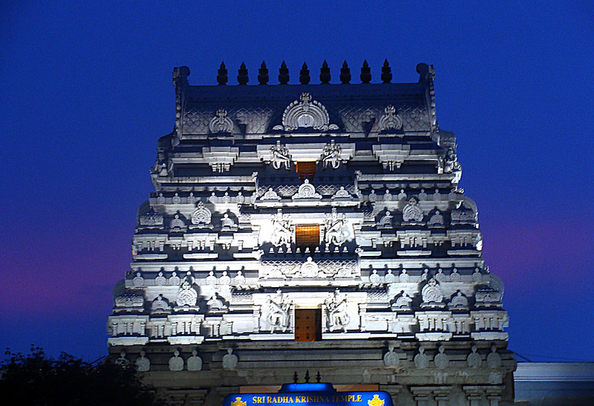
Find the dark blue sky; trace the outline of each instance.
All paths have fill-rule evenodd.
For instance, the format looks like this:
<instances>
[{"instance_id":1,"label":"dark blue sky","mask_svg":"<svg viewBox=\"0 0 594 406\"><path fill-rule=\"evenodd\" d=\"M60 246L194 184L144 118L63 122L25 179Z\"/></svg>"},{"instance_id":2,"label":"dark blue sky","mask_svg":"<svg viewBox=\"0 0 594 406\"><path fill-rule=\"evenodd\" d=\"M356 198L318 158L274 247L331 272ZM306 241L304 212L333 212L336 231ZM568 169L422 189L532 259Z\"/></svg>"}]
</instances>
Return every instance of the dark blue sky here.
<instances>
[{"instance_id":1,"label":"dark blue sky","mask_svg":"<svg viewBox=\"0 0 594 406\"><path fill-rule=\"evenodd\" d=\"M335 83L345 58L355 73L367 58L376 82L384 59L390 60L395 81L418 81L415 67L420 61L435 65L438 121L441 127L457 134L463 173L461 187L478 203L487 264L506 284L504 303L510 315L510 348L533 360L594 360L594 347L582 345L594 334L593 256L594 230L593 154L594 148L594 7L587 1L381 1L217 2L113 1L14 2L0 6L0 127L3 134L0 187L0 346L25 352L32 343L45 347L51 355L66 351L91 360L106 353L105 321L111 310L111 289L128 268L136 210L151 190L149 167L154 163L157 138L170 132L174 123L174 95L170 77L174 66L190 66L190 84L214 84L219 63L225 60L233 85L240 62L245 61L254 85L259 64L265 59L275 84L278 66L285 59L295 84L300 66L306 60L316 79L323 60L328 60Z\"/></svg>"}]
</instances>

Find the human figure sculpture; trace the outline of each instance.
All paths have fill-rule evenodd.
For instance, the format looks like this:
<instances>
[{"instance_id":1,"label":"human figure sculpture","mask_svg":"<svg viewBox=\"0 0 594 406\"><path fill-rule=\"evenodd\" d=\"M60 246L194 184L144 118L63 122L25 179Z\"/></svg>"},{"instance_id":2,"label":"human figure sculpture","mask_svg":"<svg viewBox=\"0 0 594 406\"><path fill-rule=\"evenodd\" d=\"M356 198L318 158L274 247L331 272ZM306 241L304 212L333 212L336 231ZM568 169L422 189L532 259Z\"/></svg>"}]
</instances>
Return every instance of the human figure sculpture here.
<instances>
[{"instance_id":1,"label":"human figure sculpture","mask_svg":"<svg viewBox=\"0 0 594 406\"><path fill-rule=\"evenodd\" d=\"M424 347L420 347L419 349L419 353L415 355L414 360L415 366L420 369L423 369L428 367L429 363L429 359L427 355L426 356Z\"/></svg>"},{"instance_id":2,"label":"human figure sculpture","mask_svg":"<svg viewBox=\"0 0 594 406\"><path fill-rule=\"evenodd\" d=\"M230 285L231 281L231 279L228 275L228 273L227 271L223 271L222 275L219 281L221 285Z\"/></svg>"},{"instance_id":3,"label":"human figure sculpture","mask_svg":"<svg viewBox=\"0 0 594 406\"><path fill-rule=\"evenodd\" d=\"M398 309L407 310L411 308L412 298L403 290L401 293L399 297L397 297L395 302L394 303L394 307Z\"/></svg>"},{"instance_id":4,"label":"human figure sculpture","mask_svg":"<svg viewBox=\"0 0 594 406\"><path fill-rule=\"evenodd\" d=\"M171 222L170 226L172 230L182 230L185 226L185 224L183 220L181 219L180 218L179 214L175 214L174 218Z\"/></svg>"},{"instance_id":5,"label":"human figure sculpture","mask_svg":"<svg viewBox=\"0 0 594 406\"><path fill-rule=\"evenodd\" d=\"M245 285L246 281L246 280L241 270L239 270L233 280L233 284L236 286L240 286Z\"/></svg>"},{"instance_id":6,"label":"human figure sculpture","mask_svg":"<svg viewBox=\"0 0 594 406\"><path fill-rule=\"evenodd\" d=\"M192 352L192 356L188 358L187 363L187 370L190 371L201 371L202 369L202 364L203 364L202 360L197 354L197 350L193 348Z\"/></svg>"},{"instance_id":7,"label":"human figure sculpture","mask_svg":"<svg viewBox=\"0 0 594 406\"><path fill-rule=\"evenodd\" d=\"M467 356L467 365L473 368L478 368L480 367L482 363L482 359L481 355L477 352L477 348L476 345L473 345L471 350L473 351Z\"/></svg>"},{"instance_id":8,"label":"human figure sculpture","mask_svg":"<svg viewBox=\"0 0 594 406\"><path fill-rule=\"evenodd\" d=\"M501 366L502 365L502 361L501 356L497 353L497 349L495 345L492 345L491 349L491 353L488 354L487 359L487 365L491 368L496 368Z\"/></svg>"},{"instance_id":9,"label":"human figure sculpture","mask_svg":"<svg viewBox=\"0 0 594 406\"><path fill-rule=\"evenodd\" d=\"M229 217L228 213L225 213L221 219L221 228L226 229L232 228L236 225L234 221Z\"/></svg>"},{"instance_id":10,"label":"human figure sculpture","mask_svg":"<svg viewBox=\"0 0 594 406\"><path fill-rule=\"evenodd\" d=\"M380 275L376 272L378 271L374 269L369 277L370 282L375 285L379 284L381 282L381 278Z\"/></svg>"},{"instance_id":11,"label":"human figure sculpture","mask_svg":"<svg viewBox=\"0 0 594 406\"><path fill-rule=\"evenodd\" d=\"M223 369L228 370L235 370L238 364L238 357L234 354L233 353L233 349L228 347L227 354L223 355L222 364Z\"/></svg>"},{"instance_id":12,"label":"human figure sculpture","mask_svg":"<svg viewBox=\"0 0 594 406\"><path fill-rule=\"evenodd\" d=\"M272 155L272 164L273 168L277 170L284 166L286 170L290 170L290 155L288 149L280 144L280 141L277 141L275 145L270 148Z\"/></svg>"},{"instance_id":13,"label":"human figure sculpture","mask_svg":"<svg viewBox=\"0 0 594 406\"><path fill-rule=\"evenodd\" d=\"M281 208L280 210L279 208L277 214L273 220L273 231L270 238L273 245L279 247L284 245L288 248L290 247L292 236L288 219L283 216Z\"/></svg>"},{"instance_id":14,"label":"human figure sculpture","mask_svg":"<svg viewBox=\"0 0 594 406\"><path fill-rule=\"evenodd\" d=\"M140 357L136 358L136 363L137 371L142 372L148 372L150 369L150 361L149 359L145 357L145 352L143 349L140 353Z\"/></svg>"},{"instance_id":15,"label":"human figure sculpture","mask_svg":"<svg viewBox=\"0 0 594 406\"><path fill-rule=\"evenodd\" d=\"M291 304L288 299L288 297L283 297L282 293L279 291L274 299L268 295L268 307L269 311L268 316L268 320L270 324L272 333L278 329L285 333L289 325L289 315Z\"/></svg>"},{"instance_id":16,"label":"human figure sculpture","mask_svg":"<svg viewBox=\"0 0 594 406\"><path fill-rule=\"evenodd\" d=\"M346 227L346 220L344 214L338 215L335 208L333 208L332 213L330 217L326 219L326 224L327 230L325 234L325 240L327 244L342 245L347 239L348 235L348 231Z\"/></svg>"},{"instance_id":17,"label":"human figure sculpture","mask_svg":"<svg viewBox=\"0 0 594 406\"><path fill-rule=\"evenodd\" d=\"M326 309L329 328L330 331L339 330L346 332L346 328L350 320L347 309L347 296L340 298L340 292L337 288L333 295L327 298L324 303Z\"/></svg>"},{"instance_id":18,"label":"human figure sculpture","mask_svg":"<svg viewBox=\"0 0 594 406\"><path fill-rule=\"evenodd\" d=\"M436 210L429 220L428 225L432 227L436 227L443 226L444 224L444 220L443 216L440 212L439 210Z\"/></svg>"},{"instance_id":19,"label":"human figure sculpture","mask_svg":"<svg viewBox=\"0 0 594 406\"><path fill-rule=\"evenodd\" d=\"M325 146L323 151L322 158L324 169L329 165L334 169L339 169L341 162L340 157L342 149L340 145L335 144L335 140L331 140L331 142Z\"/></svg>"},{"instance_id":20,"label":"human figure sculpture","mask_svg":"<svg viewBox=\"0 0 594 406\"><path fill-rule=\"evenodd\" d=\"M384 361L384 365L390 367L398 366L399 362L399 359L396 353L394 353L394 347L390 346L388 352L384 354L383 361Z\"/></svg>"},{"instance_id":21,"label":"human figure sculpture","mask_svg":"<svg viewBox=\"0 0 594 406\"><path fill-rule=\"evenodd\" d=\"M183 358L180 357L180 351L176 349L173 356L169 360L169 370L172 371L181 371L183 370L184 362Z\"/></svg>"},{"instance_id":22,"label":"human figure sculpture","mask_svg":"<svg viewBox=\"0 0 594 406\"><path fill-rule=\"evenodd\" d=\"M115 360L115 364L120 366L123 367L128 367L130 363L130 362L126 357L126 353L123 349L120 353L120 357Z\"/></svg>"},{"instance_id":23,"label":"human figure sculpture","mask_svg":"<svg viewBox=\"0 0 594 406\"><path fill-rule=\"evenodd\" d=\"M388 228L392 227L393 216L392 215L390 211L386 211L385 215L381 217L378 225L379 227Z\"/></svg>"},{"instance_id":24,"label":"human figure sculpture","mask_svg":"<svg viewBox=\"0 0 594 406\"><path fill-rule=\"evenodd\" d=\"M155 279L155 285L160 286L166 285L167 281L162 271L160 271Z\"/></svg>"},{"instance_id":25,"label":"human figure sculpture","mask_svg":"<svg viewBox=\"0 0 594 406\"><path fill-rule=\"evenodd\" d=\"M221 310L226 308L225 304L219 294L215 292L207 302L207 304L211 310Z\"/></svg>"},{"instance_id":26,"label":"human figure sculpture","mask_svg":"<svg viewBox=\"0 0 594 406\"><path fill-rule=\"evenodd\" d=\"M438 350L439 352L435 357L434 361L437 368L442 369L447 368L449 364L449 358L445 353L445 348L442 344Z\"/></svg>"}]
</instances>

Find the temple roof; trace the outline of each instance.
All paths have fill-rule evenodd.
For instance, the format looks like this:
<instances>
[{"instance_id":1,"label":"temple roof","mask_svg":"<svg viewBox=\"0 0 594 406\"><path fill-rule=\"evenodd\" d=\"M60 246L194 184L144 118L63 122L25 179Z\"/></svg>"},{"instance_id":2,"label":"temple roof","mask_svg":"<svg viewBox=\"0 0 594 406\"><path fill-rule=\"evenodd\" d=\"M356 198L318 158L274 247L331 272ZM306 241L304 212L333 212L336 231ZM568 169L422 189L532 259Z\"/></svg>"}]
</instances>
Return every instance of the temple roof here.
<instances>
[{"instance_id":1,"label":"temple roof","mask_svg":"<svg viewBox=\"0 0 594 406\"><path fill-rule=\"evenodd\" d=\"M406 132L430 132L435 128L433 92L433 68L425 64L418 64L417 69L421 76L418 83L390 83L384 76L385 83L342 83L258 85L189 85L187 78L190 73L189 68L185 67L176 68L173 74L176 91L176 131L179 137L190 134L208 134L213 132L208 126L219 111L233 122L233 130L230 123L230 133L259 134L270 133L280 130L289 105L302 103L306 94L308 98L308 102L326 111L334 130L351 133L368 133L377 131L377 123L381 116L387 113L387 108L392 109L402 122L402 130ZM246 83L247 69L242 77L238 76L239 83Z\"/></svg>"}]
</instances>

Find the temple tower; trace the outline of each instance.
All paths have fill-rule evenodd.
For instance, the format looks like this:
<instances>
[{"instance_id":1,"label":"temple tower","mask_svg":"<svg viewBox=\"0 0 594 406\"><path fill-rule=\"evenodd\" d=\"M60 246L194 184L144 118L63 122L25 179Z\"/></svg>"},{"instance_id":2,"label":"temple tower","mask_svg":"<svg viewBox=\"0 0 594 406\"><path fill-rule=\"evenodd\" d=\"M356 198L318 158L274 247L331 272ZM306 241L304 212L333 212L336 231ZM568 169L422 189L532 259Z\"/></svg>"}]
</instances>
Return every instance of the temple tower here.
<instances>
[{"instance_id":1,"label":"temple tower","mask_svg":"<svg viewBox=\"0 0 594 406\"><path fill-rule=\"evenodd\" d=\"M150 172L155 191L139 208L132 246L133 260L124 280L114 289L114 308L108 322L109 352L118 363L136 363L148 382L174 404L220 405L224 396L256 385L274 387L291 381L294 374L320 373L323 381L339 385L373 385L392 394L394 405L498 405L514 401L511 385L515 361L507 346L508 315L502 308L503 284L484 264L476 204L458 186L461 175L454 134L440 129L436 120L433 66L418 64L418 83L391 83L392 75L387 61L382 69L381 83L371 83L371 70L365 61L360 75L361 83L351 84L350 68L344 62L338 83L333 84L327 63L320 70L320 84L311 84L307 64L301 70L298 84L289 84L289 70L284 63L279 72L279 85L270 85L265 63L259 68L258 85L250 85L246 66L242 64L237 77L239 85L227 85L227 69L221 65L215 86L189 86L187 66L173 70L176 103L175 130L158 141L157 159Z\"/></svg>"}]
</instances>

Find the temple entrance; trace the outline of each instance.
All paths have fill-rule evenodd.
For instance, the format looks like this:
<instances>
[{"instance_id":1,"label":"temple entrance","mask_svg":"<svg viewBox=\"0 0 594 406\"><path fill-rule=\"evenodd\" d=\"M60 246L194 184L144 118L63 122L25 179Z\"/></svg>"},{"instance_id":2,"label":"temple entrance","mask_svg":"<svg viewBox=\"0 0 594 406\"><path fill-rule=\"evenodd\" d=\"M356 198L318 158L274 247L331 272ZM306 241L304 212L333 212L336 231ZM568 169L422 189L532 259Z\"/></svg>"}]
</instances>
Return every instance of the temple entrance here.
<instances>
[{"instance_id":1,"label":"temple entrance","mask_svg":"<svg viewBox=\"0 0 594 406\"><path fill-rule=\"evenodd\" d=\"M295 309L295 341L321 341L322 336L321 321L321 309Z\"/></svg>"}]
</instances>

